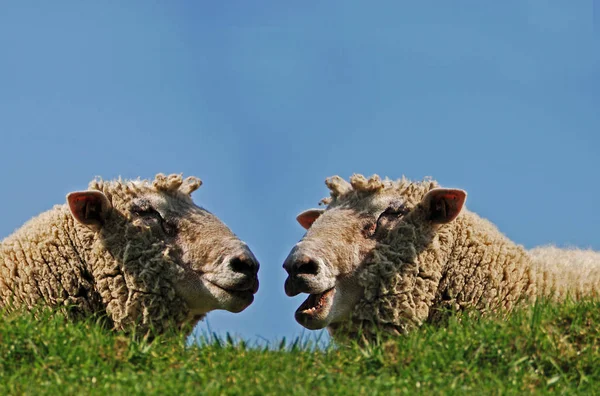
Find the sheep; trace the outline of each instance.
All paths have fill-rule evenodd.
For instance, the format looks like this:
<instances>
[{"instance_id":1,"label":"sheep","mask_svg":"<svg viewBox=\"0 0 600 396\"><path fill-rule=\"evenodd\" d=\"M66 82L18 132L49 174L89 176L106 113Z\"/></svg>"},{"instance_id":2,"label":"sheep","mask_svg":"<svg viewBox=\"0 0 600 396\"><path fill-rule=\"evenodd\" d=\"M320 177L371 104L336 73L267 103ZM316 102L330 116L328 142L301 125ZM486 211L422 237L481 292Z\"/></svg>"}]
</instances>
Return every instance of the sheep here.
<instances>
[{"instance_id":1,"label":"sheep","mask_svg":"<svg viewBox=\"0 0 600 396\"><path fill-rule=\"evenodd\" d=\"M258 262L246 244L238 239L216 216L193 203L191 193L203 184L199 178L157 174L154 180L92 180L88 190L68 193L66 204L56 206L32 219L0 243L0 307L7 311L37 307L58 307L70 317L87 317L98 314L114 329L142 334L160 333L170 328L191 330L210 310L221 309L238 313L250 305L258 288Z\"/></svg>"},{"instance_id":2,"label":"sheep","mask_svg":"<svg viewBox=\"0 0 600 396\"><path fill-rule=\"evenodd\" d=\"M568 295L575 299L600 295L600 253L592 251L562 250L551 246L527 250L508 239L490 222L463 208L467 195L464 190L441 188L436 181L428 178L420 182L412 182L404 178L396 181L384 180L375 175L368 179L361 175L352 175L349 183L338 176L327 178L326 183L332 194L322 201L326 208L308 210L298 215L297 220L308 232L293 248L283 264L288 274L284 288L287 295L310 294L295 312L295 320L308 329L328 328L334 339L354 337L360 334L367 339L377 334L400 335L427 323L441 324L451 312L492 313L507 314L520 302L531 302L540 297L557 300L563 299Z\"/></svg>"}]
</instances>

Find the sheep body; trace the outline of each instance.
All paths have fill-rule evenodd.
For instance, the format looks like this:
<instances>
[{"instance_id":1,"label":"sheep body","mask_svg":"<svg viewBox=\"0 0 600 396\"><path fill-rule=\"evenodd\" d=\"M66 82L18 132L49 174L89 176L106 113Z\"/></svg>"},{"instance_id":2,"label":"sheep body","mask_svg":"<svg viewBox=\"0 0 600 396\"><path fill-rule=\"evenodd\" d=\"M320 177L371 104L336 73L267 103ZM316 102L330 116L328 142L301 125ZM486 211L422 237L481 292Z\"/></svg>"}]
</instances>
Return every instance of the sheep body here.
<instances>
[{"instance_id":1,"label":"sheep body","mask_svg":"<svg viewBox=\"0 0 600 396\"><path fill-rule=\"evenodd\" d=\"M91 181L88 191L69 194L69 205L58 205L27 222L0 244L0 305L9 310L39 306L70 307L67 311L70 316L104 315L115 329L160 332L170 327L192 326L212 309L226 309L238 312L250 303L258 285L256 274L258 265L246 245L212 214L193 204L190 194L202 184L199 179L191 177L184 180L180 175L165 176L159 173L154 181L139 180ZM231 269L224 258L239 257L253 269L243 276ZM225 291L229 289L239 290L243 301ZM213 282L205 281L208 276Z\"/></svg>"},{"instance_id":2,"label":"sheep body","mask_svg":"<svg viewBox=\"0 0 600 396\"><path fill-rule=\"evenodd\" d=\"M364 335L383 330L395 334L404 333L426 322L436 323L444 319L449 312L475 310L484 314L492 312L510 312L519 302L532 301L541 296L560 300L568 295L576 299L600 294L600 253L573 249L565 250L550 246L527 250L508 239L490 222L460 206L457 216L439 224L433 221L428 199L442 190L436 181L428 179L421 182L382 180L376 175L368 179L361 175L354 175L349 183L338 177L327 179L332 197L322 200L328 206L316 217L313 209L308 224L306 214L299 215L299 223L308 225L308 232L292 251L284 266L291 275L286 282L286 291L290 296L302 292L324 297L312 312L305 310L314 299L308 299L296 314L300 323L312 329L328 326L333 335L339 337L356 334L359 329ZM302 263L320 263L310 273L302 270ZM319 313L322 305L331 307L328 312ZM336 280L327 279L327 274L335 274ZM401 208L388 215L390 208ZM443 214L448 207L442 204ZM336 301L342 298L351 302ZM459 190L444 192L452 194Z\"/></svg>"}]
</instances>

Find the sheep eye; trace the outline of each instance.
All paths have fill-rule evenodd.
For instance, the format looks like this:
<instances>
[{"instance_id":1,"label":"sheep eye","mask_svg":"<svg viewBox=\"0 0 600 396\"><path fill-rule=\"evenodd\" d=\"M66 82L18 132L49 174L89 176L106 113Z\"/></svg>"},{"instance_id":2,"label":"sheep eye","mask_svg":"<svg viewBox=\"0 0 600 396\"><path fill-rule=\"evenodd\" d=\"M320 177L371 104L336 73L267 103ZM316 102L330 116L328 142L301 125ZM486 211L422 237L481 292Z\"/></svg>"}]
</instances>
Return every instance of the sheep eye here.
<instances>
[{"instance_id":1,"label":"sheep eye","mask_svg":"<svg viewBox=\"0 0 600 396\"><path fill-rule=\"evenodd\" d=\"M149 219L155 219L163 222L164 220L161 215L158 211L148 204L144 202L140 204L136 204L131 207L131 212L135 215L142 218Z\"/></svg>"},{"instance_id":2,"label":"sheep eye","mask_svg":"<svg viewBox=\"0 0 600 396\"><path fill-rule=\"evenodd\" d=\"M136 206L132 207L131 212L139 216L150 216L162 218L160 214L160 213L150 206L144 207L139 206Z\"/></svg>"},{"instance_id":3,"label":"sheep eye","mask_svg":"<svg viewBox=\"0 0 600 396\"><path fill-rule=\"evenodd\" d=\"M376 229L387 224L390 221L396 218L403 216L408 213L408 209L405 205L397 203L392 203L386 210L381 213L377 220L375 228Z\"/></svg>"},{"instance_id":4,"label":"sheep eye","mask_svg":"<svg viewBox=\"0 0 600 396\"><path fill-rule=\"evenodd\" d=\"M177 226L173 222L165 220L159 212L151 206L147 205L142 206L136 205L131 208L131 212L140 217L148 218L153 219L159 221L162 229L167 235L172 236L176 234L177 230Z\"/></svg>"},{"instance_id":5,"label":"sheep eye","mask_svg":"<svg viewBox=\"0 0 600 396\"><path fill-rule=\"evenodd\" d=\"M391 204L380 216L380 217L385 215L386 216L402 216L408 213L408 209L405 205L401 204Z\"/></svg>"}]
</instances>

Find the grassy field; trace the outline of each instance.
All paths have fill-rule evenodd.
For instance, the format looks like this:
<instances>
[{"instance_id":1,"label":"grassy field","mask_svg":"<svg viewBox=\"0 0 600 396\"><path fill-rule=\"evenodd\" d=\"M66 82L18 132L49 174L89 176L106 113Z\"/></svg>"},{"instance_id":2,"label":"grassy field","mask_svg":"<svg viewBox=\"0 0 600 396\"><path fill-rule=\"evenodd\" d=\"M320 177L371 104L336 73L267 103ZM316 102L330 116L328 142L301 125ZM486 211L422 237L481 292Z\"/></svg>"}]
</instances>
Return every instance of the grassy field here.
<instances>
[{"instance_id":1,"label":"grassy field","mask_svg":"<svg viewBox=\"0 0 600 396\"><path fill-rule=\"evenodd\" d=\"M555 305L543 304L517 312L508 319L453 319L443 328L426 327L393 342L379 343L362 348L356 345L334 346L321 350L313 348L310 341L297 340L261 348L230 339L211 337L202 344L189 346L183 337L175 335L162 336L151 343L133 340L123 335L111 333L92 322L69 323L59 315L46 315L36 321L30 314L0 314L0 394L192 394L197 393L220 394L338 394L443 393L447 394L482 393L488 394L536 392L600 393L600 302Z\"/></svg>"}]
</instances>

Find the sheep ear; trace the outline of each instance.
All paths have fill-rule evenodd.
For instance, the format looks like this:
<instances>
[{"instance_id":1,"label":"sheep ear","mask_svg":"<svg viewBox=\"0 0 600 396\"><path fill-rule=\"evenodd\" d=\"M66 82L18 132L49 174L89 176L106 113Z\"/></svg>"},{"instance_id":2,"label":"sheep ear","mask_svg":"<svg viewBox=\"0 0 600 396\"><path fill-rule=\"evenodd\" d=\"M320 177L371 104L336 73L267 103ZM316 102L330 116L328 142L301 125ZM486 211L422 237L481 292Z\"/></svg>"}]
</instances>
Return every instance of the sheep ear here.
<instances>
[{"instance_id":1,"label":"sheep ear","mask_svg":"<svg viewBox=\"0 0 600 396\"><path fill-rule=\"evenodd\" d=\"M466 200L467 194L464 190L456 189L451 189L437 188L428 192L423 199L424 205L427 212L427 216L428 220L435 224L445 224L454 220L460 213Z\"/></svg>"},{"instance_id":2,"label":"sheep ear","mask_svg":"<svg viewBox=\"0 0 600 396\"><path fill-rule=\"evenodd\" d=\"M112 207L112 206L105 194L99 191L81 191L79 192L72 192L67 195L67 200L69 208L75 220L95 231L99 231L102 227Z\"/></svg>"},{"instance_id":3,"label":"sheep ear","mask_svg":"<svg viewBox=\"0 0 600 396\"><path fill-rule=\"evenodd\" d=\"M317 218L324 212L324 209L309 209L299 214L296 218L296 219L301 226L306 229L309 229Z\"/></svg>"}]
</instances>

